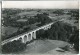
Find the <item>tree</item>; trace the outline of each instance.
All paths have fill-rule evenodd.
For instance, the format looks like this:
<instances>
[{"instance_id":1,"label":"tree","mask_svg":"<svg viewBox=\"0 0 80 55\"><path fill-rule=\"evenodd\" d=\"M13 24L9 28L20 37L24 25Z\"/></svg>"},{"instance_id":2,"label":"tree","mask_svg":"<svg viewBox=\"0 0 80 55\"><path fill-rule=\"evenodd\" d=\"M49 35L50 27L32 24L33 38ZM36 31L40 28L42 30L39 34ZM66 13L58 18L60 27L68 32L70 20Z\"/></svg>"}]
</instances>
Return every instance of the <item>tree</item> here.
<instances>
[{"instance_id":1,"label":"tree","mask_svg":"<svg viewBox=\"0 0 80 55\"><path fill-rule=\"evenodd\" d=\"M64 14L63 10L57 10L52 13L54 13L59 15L63 15Z\"/></svg>"},{"instance_id":2,"label":"tree","mask_svg":"<svg viewBox=\"0 0 80 55\"><path fill-rule=\"evenodd\" d=\"M49 14L45 13L41 14L37 14L36 17L38 18L38 22L42 22L41 23L43 26L44 24L52 22L52 21L49 17L48 18Z\"/></svg>"}]
</instances>

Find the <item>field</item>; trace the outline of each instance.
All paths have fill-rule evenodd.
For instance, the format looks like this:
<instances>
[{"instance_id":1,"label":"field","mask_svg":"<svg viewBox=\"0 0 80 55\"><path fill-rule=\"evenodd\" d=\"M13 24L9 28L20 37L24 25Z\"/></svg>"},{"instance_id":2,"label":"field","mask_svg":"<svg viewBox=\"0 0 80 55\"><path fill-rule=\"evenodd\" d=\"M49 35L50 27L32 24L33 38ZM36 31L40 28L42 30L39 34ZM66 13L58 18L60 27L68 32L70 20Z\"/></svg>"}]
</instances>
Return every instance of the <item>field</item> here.
<instances>
[{"instance_id":1,"label":"field","mask_svg":"<svg viewBox=\"0 0 80 55\"><path fill-rule=\"evenodd\" d=\"M60 48L58 47L65 47L65 46L70 44L68 43L63 41L53 40L35 40L35 41L28 45L26 49L27 50L25 50L21 52L17 52L17 54L66 54L64 53L69 54L71 54L78 53L72 50L67 49L69 50L68 51L60 52L56 50L59 50L64 51ZM56 45L56 43L57 43L57 44Z\"/></svg>"},{"instance_id":2,"label":"field","mask_svg":"<svg viewBox=\"0 0 80 55\"><path fill-rule=\"evenodd\" d=\"M2 34L1 32L2 36L10 35L16 32L17 32L18 28L14 27L6 27L2 26Z\"/></svg>"}]
</instances>

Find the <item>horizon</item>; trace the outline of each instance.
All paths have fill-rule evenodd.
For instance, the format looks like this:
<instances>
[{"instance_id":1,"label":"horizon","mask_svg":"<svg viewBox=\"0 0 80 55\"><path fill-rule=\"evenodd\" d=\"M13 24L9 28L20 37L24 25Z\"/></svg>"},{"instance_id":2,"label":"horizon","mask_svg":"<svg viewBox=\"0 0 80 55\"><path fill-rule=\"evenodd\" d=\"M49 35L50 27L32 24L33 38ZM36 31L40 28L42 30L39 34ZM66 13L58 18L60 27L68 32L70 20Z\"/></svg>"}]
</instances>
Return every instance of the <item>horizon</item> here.
<instances>
[{"instance_id":1,"label":"horizon","mask_svg":"<svg viewBox=\"0 0 80 55\"><path fill-rule=\"evenodd\" d=\"M26 9L26 10L33 9L33 10L40 9L40 10L46 10L46 8L45 9L37 8L36 9L33 8L2 8L2 9L22 9L22 10L25 10ZM55 9L65 9L66 10L66 9L69 10L69 9L66 8L53 8L55 10ZM79 8L70 8L70 9L79 9ZM52 10L52 9L49 9L49 10ZM48 9L48 8L47 8Z\"/></svg>"}]
</instances>

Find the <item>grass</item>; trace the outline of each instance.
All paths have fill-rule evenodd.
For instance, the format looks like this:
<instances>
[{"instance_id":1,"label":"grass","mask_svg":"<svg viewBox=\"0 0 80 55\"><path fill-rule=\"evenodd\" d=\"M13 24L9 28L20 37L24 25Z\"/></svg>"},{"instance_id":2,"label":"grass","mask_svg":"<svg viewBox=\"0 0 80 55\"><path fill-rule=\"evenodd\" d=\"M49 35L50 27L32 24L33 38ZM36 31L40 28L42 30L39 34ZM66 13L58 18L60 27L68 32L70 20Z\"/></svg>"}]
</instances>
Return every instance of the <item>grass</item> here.
<instances>
[{"instance_id":1,"label":"grass","mask_svg":"<svg viewBox=\"0 0 80 55\"><path fill-rule=\"evenodd\" d=\"M64 53L65 55L65 51L61 49L57 49L55 48L64 47L70 43L68 43L63 41L55 40L49 40L45 39L47 40L36 40L29 44L25 50L21 52L17 52L15 53L22 54L40 54L38 53L43 54L47 54L45 53L51 54L51 53L53 54L57 53L55 54ZM66 53L70 53L72 52L68 52ZM56 50L55 51L55 49L56 49ZM54 52L55 52L56 53L54 53Z\"/></svg>"},{"instance_id":2,"label":"grass","mask_svg":"<svg viewBox=\"0 0 80 55\"><path fill-rule=\"evenodd\" d=\"M2 26L2 33L1 34L5 36L6 35L10 35L16 32L17 32L18 28L16 27L9 27L11 26L6 27ZM6 33L6 34L5 35L5 33Z\"/></svg>"}]
</instances>

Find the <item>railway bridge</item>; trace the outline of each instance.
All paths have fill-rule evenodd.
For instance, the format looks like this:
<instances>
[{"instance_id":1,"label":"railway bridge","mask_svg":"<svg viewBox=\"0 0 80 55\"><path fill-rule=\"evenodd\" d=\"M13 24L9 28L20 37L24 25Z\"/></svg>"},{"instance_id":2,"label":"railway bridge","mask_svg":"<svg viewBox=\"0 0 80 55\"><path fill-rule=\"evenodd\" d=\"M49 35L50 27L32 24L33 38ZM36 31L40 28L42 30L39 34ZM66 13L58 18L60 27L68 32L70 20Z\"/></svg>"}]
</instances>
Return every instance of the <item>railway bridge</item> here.
<instances>
[{"instance_id":1,"label":"railway bridge","mask_svg":"<svg viewBox=\"0 0 80 55\"><path fill-rule=\"evenodd\" d=\"M51 28L51 25L59 21L54 21L56 22L52 22L43 26L37 28L30 31L24 33L11 38L5 40L1 42L1 45L3 45L9 42L13 42L12 41L21 39L22 42L25 43L34 39L36 39L36 31L41 30L39 29L47 30Z\"/></svg>"}]
</instances>

